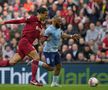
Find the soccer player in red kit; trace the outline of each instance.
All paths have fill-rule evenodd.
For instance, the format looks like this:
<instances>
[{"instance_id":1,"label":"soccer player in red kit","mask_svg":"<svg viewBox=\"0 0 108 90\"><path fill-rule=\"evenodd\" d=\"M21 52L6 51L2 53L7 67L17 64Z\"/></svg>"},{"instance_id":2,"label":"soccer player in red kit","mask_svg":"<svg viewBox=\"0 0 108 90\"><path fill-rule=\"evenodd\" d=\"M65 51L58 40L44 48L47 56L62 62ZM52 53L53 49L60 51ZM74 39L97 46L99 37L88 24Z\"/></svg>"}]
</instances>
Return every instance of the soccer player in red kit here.
<instances>
[{"instance_id":1,"label":"soccer player in red kit","mask_svg":"<svg viewBox=\"0 0 108 90\"><path fill-rule=\"evenodd\" d=\"M43 21L47 18L48 14L47 9L42 7L41 6L37 12L38 13L37 16L33 16L33 15L27 18L24 18L16 20L2 21L0 24L16 24L25 23L24 29L22 31L22 36L18 44L18 49L16 54L9 60L1 60L0 63L0 67L6 66L10 66L15 64L19 61L23 59L26 55L33 59L32 66L31 64L32 72L32 77L30 83L37 86L42 86L42 84L38 82L35 78L38 66L38 63L40 59L38 54L36 50L32 44L33 42L36 38L39 39L40 37L40 36L42 29L42 25L41 21Z\"/></svg>"}]
</instances>

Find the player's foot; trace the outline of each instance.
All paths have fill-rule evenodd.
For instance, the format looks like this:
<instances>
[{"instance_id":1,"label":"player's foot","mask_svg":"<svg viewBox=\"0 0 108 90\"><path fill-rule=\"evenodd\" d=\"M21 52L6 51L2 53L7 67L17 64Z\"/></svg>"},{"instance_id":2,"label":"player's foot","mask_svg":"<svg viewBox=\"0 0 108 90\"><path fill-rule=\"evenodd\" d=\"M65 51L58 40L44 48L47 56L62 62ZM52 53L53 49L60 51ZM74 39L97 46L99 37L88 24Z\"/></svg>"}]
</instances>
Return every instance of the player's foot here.
<instances>
[{"instance_id":1,"label":"player's foot","mask_svg":"<svg viewBox=\"0 0 108 90\"><path fill-rule=\"evenodd\" d=\"M62 87L60 84L52 82L51 87Z\"/></svg>"},{"instance_id":2,"label":"player's foot","mask_svg":"<svg viewBox=\"0 0 108 90\"><path fill-rule=\"evenodd\" d=\"M30 84L37 86L43 86L43 84L38 82L39 81L32 80L31 79Z\"/></svg>"}]
</instances>

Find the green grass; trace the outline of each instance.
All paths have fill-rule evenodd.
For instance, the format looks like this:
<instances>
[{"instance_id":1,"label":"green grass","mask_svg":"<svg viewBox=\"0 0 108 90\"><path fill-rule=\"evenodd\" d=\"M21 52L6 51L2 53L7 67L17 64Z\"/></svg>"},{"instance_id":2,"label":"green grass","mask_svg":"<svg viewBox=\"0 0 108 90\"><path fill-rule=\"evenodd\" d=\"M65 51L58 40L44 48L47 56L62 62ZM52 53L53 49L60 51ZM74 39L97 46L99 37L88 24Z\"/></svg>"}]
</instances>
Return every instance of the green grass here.
<instances>
[{"instance_id":1,"label":"green grass","mask_svg":"<svg viewBox=\"0 0 108 90\"><path fill-rule=\"evenodd\" d=\"M96 87L90 87L87 85L62 85L62 87L50 87L50 85L46 85L42 87L38 87L31 85L16 85L18 84L11 85L7 84L9 85L6 84L4 85L0 85L0 90L108 90L108 85L99 85Z\"/></svg>"}]
</instances>

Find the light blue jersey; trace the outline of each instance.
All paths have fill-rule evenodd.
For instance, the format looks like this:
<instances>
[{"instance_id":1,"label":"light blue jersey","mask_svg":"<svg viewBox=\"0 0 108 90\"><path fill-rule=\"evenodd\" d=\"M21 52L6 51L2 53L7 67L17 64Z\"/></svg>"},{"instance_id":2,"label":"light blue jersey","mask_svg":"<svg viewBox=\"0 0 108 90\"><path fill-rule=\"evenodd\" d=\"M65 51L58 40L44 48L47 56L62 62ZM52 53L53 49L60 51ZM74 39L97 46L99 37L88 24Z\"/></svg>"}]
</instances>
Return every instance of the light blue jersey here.
<instances>
[{"instance_id":1,"label":"light blue jersey","mask_svg":"<svg viewBox=\"0 0 108 90\"><path fill-rule=\"evenodd\" d=\"M45 31L44 35L49 37L48 41L45 42L45 45L43 49L43 52L57 52L61 44L61 40L62 30L60 29L55 28L53 25L50 25Z\"/></svg>"}]
</instances>

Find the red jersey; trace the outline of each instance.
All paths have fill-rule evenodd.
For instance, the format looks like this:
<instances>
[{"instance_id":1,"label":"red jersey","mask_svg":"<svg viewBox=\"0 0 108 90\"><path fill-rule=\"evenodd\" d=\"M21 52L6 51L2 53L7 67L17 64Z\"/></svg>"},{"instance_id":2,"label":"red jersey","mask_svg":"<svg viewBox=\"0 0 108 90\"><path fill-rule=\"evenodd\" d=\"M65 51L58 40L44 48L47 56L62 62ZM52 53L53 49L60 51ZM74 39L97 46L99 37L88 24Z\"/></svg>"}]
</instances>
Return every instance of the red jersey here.
<instances>
[{"instance_id":1,"label":"red jersey","mask_svg":"<svg viewBox=\"0 0 108 90\"><path fill-rule=\"evenodd\" d=\"M5 22L5 24L15 24L26 23L23 29L22 34L22 39L24 37L28 39L28 40L32 45L33 41L37 38L38 40L40 36L40 31L42 28L42 23L38 20L36 16L31 16L27 18L24 18L16 20L10 20Z\"/></svg>"}]
</instances>

